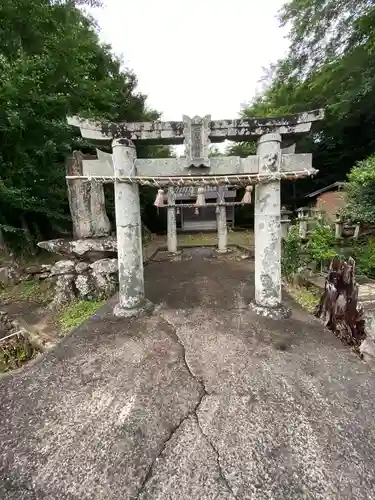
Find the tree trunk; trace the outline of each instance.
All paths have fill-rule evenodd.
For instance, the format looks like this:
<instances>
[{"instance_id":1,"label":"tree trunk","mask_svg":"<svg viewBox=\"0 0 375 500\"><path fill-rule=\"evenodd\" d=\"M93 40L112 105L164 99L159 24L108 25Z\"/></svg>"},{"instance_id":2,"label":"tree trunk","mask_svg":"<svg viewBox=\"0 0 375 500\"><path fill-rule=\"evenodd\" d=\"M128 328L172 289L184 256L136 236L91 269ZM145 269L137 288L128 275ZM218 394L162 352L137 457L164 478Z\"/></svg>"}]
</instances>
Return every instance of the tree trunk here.
<instances>
[{"instance_id":1,"label":"tree trunk","mask_svg":"<svg viewBox=\"0 0 375 500\"><path fill-rule=\"evenodd\" d=\"M355 261L351 258L346 262L338 257L332 260L327 277L326 276L325 288L315 312L315 316L325 320L325 326L332 331L346 344L358 347L362 341L366 337L365 328L365 322L363 318L363 311L362 307L358 305L358 285L355 278Z\"/></svg>"},{"instance_id":2,"label":"tree trunk","mask_svg":"<svg viewBox=\"0 0 375 500\"><path fill-rule=\"evenodd\" d=\"M5 243L4 233L0 225L0 252L6 252L7 250L6 241Z\"/></svg>"},{"instance_id":3,"label":"tree trunk","mask_svg":"<svg viewBox=\"0 0 375 500\"><path fill-rule=\"evenodd\" d=\"M28 244L28 248L26 249L33 255L37 254L36 253L36 249L32 235L29 227L25 217L23 214L21 217L21 226L24 232L25 238Z\"/></svg>"}]
</instances>

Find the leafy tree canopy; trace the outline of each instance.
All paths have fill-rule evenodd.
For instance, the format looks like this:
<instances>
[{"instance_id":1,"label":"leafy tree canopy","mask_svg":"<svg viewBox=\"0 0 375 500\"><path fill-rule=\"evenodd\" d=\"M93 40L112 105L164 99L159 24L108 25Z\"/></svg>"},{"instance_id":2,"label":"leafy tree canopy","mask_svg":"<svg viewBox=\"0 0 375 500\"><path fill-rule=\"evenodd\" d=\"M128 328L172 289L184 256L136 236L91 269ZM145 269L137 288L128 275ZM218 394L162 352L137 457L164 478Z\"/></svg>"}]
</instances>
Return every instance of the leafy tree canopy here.
<instances>
[{"instance_id":1,"label":"leafy tree canopy","mask_svg":"<svg viewBox=\"0 0 375 500\"><path fill-rule=\"evenodd\" d=\"M99 5L98 1L3 0L0 4L0 131L0 228L6 231L10 228L29 228L37 238L50 236L60 226L69 227L69 212L67 200L65 177L65 157L75 148L86 150L90 148L66 122L66 116L71 114L111 120L145 120L158 118L158 113L146 107L146 96L136 92L137 79L132 71L123 69L120 60L114 56L109 46L100 43L94 21L82 10L81 5ZM159 154L160 150L153 150L151 154Z\"/></svg>"},{"instance_id":2,"label":"leafy tree canopy","mask_svg":"<svg viewBox=\"0 0 375 500\"><path fill-rule=\"evenodd\" d=\"M300 203L304 203L303 197L309 192L339 180L344 180L353 165L375 152L375 0L290 0L285 3L280 14L280 22L290 28L290 50L286 57L269 69L266 81L266 90L255 98L243 114L250 116L284 115L323 107L326 111L326 119L315 126L315 133L297 143L297 148L304 152L312 151L314 158L314 167L320 171L316 179L298 181L296 195Z\"/></svg>"},{"instance_id":3,"label":"leafy tree canopy","mask_svg":"<svg viewBox=\"0 0 375 500\"><path fill-rule=\"evenodd\" d=\"M348 182L346 186L346 197L347 205L344 213L357 222L368 223L375 224L375 155L372 155L365 160L360 162L353 168L348 177Z\"/></svg>"}]
</instances>

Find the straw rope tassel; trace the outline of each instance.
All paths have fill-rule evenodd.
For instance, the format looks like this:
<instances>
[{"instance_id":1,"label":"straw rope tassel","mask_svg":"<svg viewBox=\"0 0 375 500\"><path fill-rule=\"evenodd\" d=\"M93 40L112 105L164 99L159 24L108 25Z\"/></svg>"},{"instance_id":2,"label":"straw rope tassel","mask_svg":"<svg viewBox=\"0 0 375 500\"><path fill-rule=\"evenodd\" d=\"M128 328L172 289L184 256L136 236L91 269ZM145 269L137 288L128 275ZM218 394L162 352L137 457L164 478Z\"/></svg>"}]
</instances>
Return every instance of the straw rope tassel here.
<instances>
[{"instance_id":1,"label":"straw rope tassel","mask_svg":"<svg viewBox=\"0 0 375 500\"><path fill-rule=\"evenodd\" d=\"M245 193L242 200L243 205L244 204L251 204L252 198L252 196L253 186L249 185L247 186L246 187Z\"/></svg>"},{"instance_id":2,"label":"straw rope tassel","mask_svg":"<svg viewBox=\"0 0 375 500\"><path fill-rule=\"evenodd\" d=\"M199 187L197 191L197 198L196 203L195 214L198 215L199 213L199 208L197 207L203 206L206 204L204 192L205 192L205 189L201 187Z\"/></svg>"},{"instance_id":3,"label":"straw rope tassel","mask_svg":"<svg viewBox=\"0 0 375 500\"><path fill-rule=\"evenodd\" d=\"M199 187L197 191L198 194L197 195L196 205L199 206L204 206L206 203L205 199L205 195L204 192L205 192L204 188L200 187Z\"/></svg>"},{"instance_id":4,"label":"straw rope tassel","mask_svg":"<svg viewBox=\"0 0 375 500\"><path fill-rule=\"evenodd\" d=\"M155 206L159 208L164 206L164 191L161 189L159 189L157 193L156 200L155 198L154 206Z\"/></svg>"}]
</instances>

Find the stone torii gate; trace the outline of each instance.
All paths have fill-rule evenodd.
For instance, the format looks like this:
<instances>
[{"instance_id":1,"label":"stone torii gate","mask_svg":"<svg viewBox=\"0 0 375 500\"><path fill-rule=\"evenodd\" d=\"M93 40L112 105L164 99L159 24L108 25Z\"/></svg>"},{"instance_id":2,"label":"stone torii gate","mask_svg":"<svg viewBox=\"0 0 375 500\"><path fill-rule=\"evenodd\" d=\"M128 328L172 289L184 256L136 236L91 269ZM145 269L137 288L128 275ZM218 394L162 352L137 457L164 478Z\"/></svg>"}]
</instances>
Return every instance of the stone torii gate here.
<instances>
[{"instance_id":1,"label":"stone torii gate","mask_svg":"<svg viewBox=\"0 0 375 500\"><path fill-rule=\"evenodd\" d=\"M295 154L294 135L310 132L312 122L323 119L323 111L319 110L291 116L276 118L256 118L212 121L210 116L190 118L186 116L179 122L98 123L74 117L67 118L69 124L80 128L81 136L96 143L112 144L112 155L98 151L98 161L84 162L80 175L67 175L68 182L74 182L78 191L85 181L95 180L99 185L104 182L114 182L119 276L119 301L114 310L115 315L124 317L139 316L152 308L152 304L145 298L144 285L139 185L153 186L159 188L168 187L168 248L172 253L177 251L174 186L200 186L217 185L220 193L225 185L255 185L255 300L251 305L257 313L275 318L284 317L288 312L282 304L281 274L280 179L294 179L315 174L311 154ZM257 154L246 158L234 157L209 157L209 144L226 141L247 141L257 139ZM185 144L185 156L180 158L152 159L137 159L135 145L141 143L168 145ZM218 235L226 239L225 202L218 200Z\"/></svg>"}]
</instances>

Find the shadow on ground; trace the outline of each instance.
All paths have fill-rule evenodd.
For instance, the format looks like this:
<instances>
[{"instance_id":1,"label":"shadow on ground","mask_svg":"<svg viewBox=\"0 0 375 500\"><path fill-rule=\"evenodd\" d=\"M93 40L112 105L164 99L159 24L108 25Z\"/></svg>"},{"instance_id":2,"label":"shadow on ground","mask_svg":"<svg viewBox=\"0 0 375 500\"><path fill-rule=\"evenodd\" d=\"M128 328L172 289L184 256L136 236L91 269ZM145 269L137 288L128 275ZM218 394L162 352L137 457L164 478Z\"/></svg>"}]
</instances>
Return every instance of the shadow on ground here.
<instances>
[{"instance_id":1,"label":"shadow on ground","mask_svg":"<svg viewBox=\"0 0 375 500\"><path fill-rule=\"evenodd\" d=\"M253 295L251 263L208 261L202 258L171 263L155 262L146 267L147 295L158 305L153 316L140 320L115 319L111 313L113 301L37 363L0 381L0 418L1 452L0 497L4 500L75 499L206 500L217 499L375 499L375 425L374 377L365 364L316 322L295 306L293 318L280 323L258 317L245 307Z\"/></svg>"}]
</instances>

